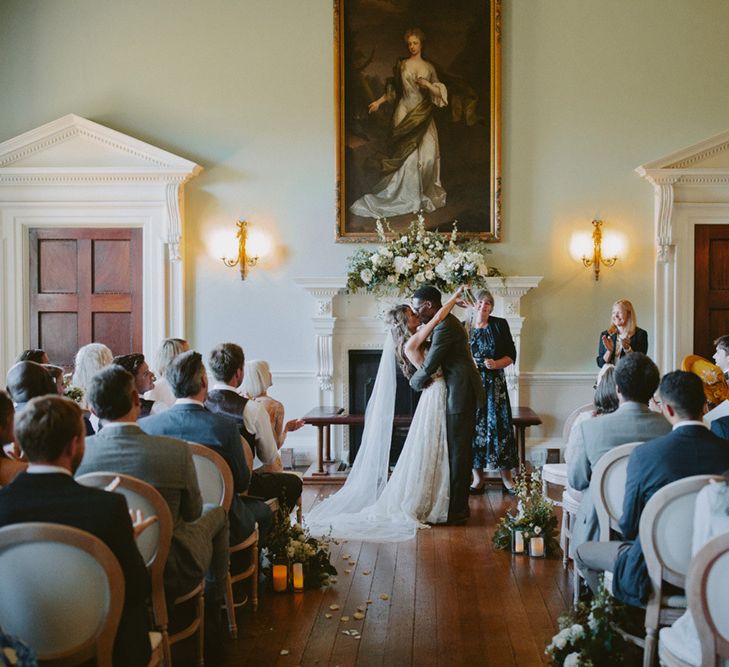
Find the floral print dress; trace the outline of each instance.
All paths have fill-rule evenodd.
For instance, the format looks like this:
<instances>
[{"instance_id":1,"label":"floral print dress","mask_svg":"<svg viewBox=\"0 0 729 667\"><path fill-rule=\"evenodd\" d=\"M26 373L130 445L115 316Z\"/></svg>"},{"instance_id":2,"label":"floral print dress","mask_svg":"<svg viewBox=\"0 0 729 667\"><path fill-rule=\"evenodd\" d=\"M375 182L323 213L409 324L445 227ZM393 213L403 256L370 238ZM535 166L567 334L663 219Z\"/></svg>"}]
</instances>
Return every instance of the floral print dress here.
<instances>
[{"instance_id":1,"label":"floral print dress","mask_svg":"<svg viewBox=\"0 0 729 667\"><path fill-rule=\"evenodd\" d=\"M485 407L477 409L475 434L473 444L473 469L510 469L518 467L519 461L513 430L511 408L503 369L494 370L485 368L484 359L495 357L496 343L493 330L490 323L485 327L472 329L470 337L471 351L482 379L486 396Z\"/></svg>"}]
</instances>

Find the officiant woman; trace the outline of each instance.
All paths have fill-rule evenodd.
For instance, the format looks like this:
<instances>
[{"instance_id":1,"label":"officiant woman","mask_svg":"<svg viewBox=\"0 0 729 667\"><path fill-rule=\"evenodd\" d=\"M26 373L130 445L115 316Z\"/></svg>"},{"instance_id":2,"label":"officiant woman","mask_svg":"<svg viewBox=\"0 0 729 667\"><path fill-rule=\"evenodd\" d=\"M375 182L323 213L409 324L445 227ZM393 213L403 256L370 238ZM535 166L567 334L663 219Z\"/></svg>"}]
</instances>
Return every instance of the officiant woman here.
<instances>
[{"instance_id":1,"label":"officiant woman","mask_svg":"<svg viewBox=\"0 0 729 667\"><path fill-rule=\"evenodd\" d=\"M473 444L473 485L470 490L471 495L483 495L485 488L484 468L500 470L504 490L513 494L512 469L518 467L519 461L512 423L512 416L504 369L516 361L516 351L507 320L491 314L494 307L494 298L488 290L482 290L476 293L476 304L469 338L472 353L484 385L486 400L484 407L478 409L475 434Z\"/></svg>"}]
</instances>

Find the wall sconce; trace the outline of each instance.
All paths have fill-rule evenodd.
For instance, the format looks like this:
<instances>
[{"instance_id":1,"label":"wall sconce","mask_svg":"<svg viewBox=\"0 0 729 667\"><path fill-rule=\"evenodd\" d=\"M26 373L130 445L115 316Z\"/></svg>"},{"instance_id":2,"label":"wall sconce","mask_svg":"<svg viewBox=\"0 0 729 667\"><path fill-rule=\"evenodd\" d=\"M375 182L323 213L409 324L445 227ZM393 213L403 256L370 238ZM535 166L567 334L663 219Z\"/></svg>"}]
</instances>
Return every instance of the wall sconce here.
<instances>
[{"instance_id":1,"label":"wall sconce","mask_svg":"<svg viewBox=\"0 0 729 667\"><path fill-rule=\"evenodd\" d=\"M603 236L601 228L604 222L600 220L593 220L592 223L594 229L592 233L592 255L590 258L588 248L584 248L580 258L585 267L593 267L595 280L599 280L600 266L611 267L616 263L618 257L616 239L610 239L611 243L606 243L605 254L609 256L603 256ZM608 245L613 247L607 247Z\"/></svg>"},{"instance_id":2,"label":"wall sconce","mask_svg":"<svg viewBox=\"0 0 729 667\"><path fill-rule=\"evenodd\" d=\"M249 267L255 266L259 258L257 255L253 256L247 256L246 251L246 245L248 234L247 228L248 224L246 220L239 220L237 224L238 254L237 258L229 259L224 256L220 258L227 267L233 267L239 265L241 280L245 280L247 276Z\"/></svg>"}]
</instances>

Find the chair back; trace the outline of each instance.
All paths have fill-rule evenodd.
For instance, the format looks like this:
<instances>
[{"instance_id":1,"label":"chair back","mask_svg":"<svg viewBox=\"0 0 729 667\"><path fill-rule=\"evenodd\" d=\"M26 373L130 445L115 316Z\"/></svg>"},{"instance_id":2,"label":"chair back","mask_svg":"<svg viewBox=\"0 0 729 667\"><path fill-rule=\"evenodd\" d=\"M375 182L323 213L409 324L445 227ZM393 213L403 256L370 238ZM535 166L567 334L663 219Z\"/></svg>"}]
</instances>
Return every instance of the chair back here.
<instances>
[{"instance_id":1,"label":"chair back","mask_svg":"<svg viewBox=\"0 0 729 667\"><path fill-rule=\"evenodd\" d=\"M687 577L687 589L688 601L699 635L701 645L702 665L718 665L717 657L729 658L729 533L724 533L714 538L704 545L691 562Z\"/></svg>"},{"instance_id":2,"label":"chair back","mask_svg":"<svg viewBox=\"0 0 729 667\"><path fill-rule=\"evenodd\" d=\"M590 491L598 520L600 532L600 541L610 541L610 529L617 529L623 510L623 505L627 475L627 465L631 452L643 442L636 441L618 446L605 453L599 460L593 469L590 484Z\"/></svg>"},{"instance_id":3,"label":"chair back","mask_svg":"<svg viewBox=\"0 0 729 667\"><path fill-rule=\"evenodd\" d=\"M562 437L563 442L567 443L573 425L577 418L581 413L594 410L595 408L594 404L590 402L575 409L570 413L565 421L563 428Z\"/></svg>"},{"instance_id":4,"label":"chair back","mask_svg":"<svg viewBox=\"0 0 729 667\"><path fill-rule=\"evenodd\" d=\"M224 458L219 454L210 448L200 444L187 442L191 449L199 486L202 494L203 502L220 506L229 511L231 506L234 484L231 470Z\"/></svg>"},{"instance_id":5,"label":"chair back","mask_svg":"<svg viewBox=\"0 0 729 667\"><path fill-rule=\"evenodd\" d=\"M111 667L113 645L124 602L124 577L116 557L101 540L87 532L64 525L47 523L21 523L0 528L0 614L0 624L6 632L17 636L30 645L45 664L74 665L95 658L98 667Z\"/></svg>"},{"instance_id":6,"label":"chair back","mask_svg":"<svg viewBox=\"0 0 729 667\"><path fill-rule=\"evenodd\" d=\"M685 589L685 580L691 559L693 524L696 497L701 489L712 479L717 477L710 475L698 475L675 481L658 490L648 501L641 515L639 527L639 536L653 590L661 591L663 581Z\"/></svg>"},{"instance_id":7,"label":"chair back","mask_svg":"<svg viewBox=\"0 0 729 667\"><path fill-rule=\"evenodd\" d=\"M129 475L106 472L94 472L81 475L75 480L84 486L103 489L119 477L119 484L114 491L125 496L129 510L142 510L145 517L157 516L158 521L145 529L136 539L136 543L149 572L152 585L152 600L155 625L165 631L168 621L168 616L164 588L164 571L171 546L173 523L171 512L165 499L152 485Z\"/></svg>"}]
</instances>

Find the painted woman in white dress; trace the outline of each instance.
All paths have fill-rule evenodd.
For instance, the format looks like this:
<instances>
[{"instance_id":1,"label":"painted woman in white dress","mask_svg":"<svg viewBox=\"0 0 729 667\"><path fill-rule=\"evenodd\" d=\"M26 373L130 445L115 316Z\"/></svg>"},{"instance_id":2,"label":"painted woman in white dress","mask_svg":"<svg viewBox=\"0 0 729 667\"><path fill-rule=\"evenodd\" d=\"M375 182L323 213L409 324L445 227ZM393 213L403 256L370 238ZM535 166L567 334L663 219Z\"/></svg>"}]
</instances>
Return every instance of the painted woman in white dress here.
<instances>
[{"instance_id":1,"label":"painted woman in white dress","mask_svg":"<svg viewBox=\"0 0 729 667\"><path fill-rule=\"evenodd\" d=\"M418 329L421 322L409 306L401 305L387 313L390 327L372 394L367 407L362 442L345 485L336 493L317 505L305 518L306 525L314 536L331 534L334 538L381 542L406 540L415 536L418 529L430 524L445 523L448 515L450 481L446 425L446 386L442 375L436 373L432 382L422 393L400 456L391 477L387 480L396 384L396 363L408 377L425 359L427 340L433 330L449 313L460 297L460 288L429 322Z\"/></svg>"},{"instance_id":2,"label":"painted woman in white dress","mask_svg":"<svg viewBox=\"0 0 729 667\"><path fill-rule=\"evenodd\" d=\"M381 178L370 194L365 194L349 208L355 215L372 218L390 217L420 210L431 212L446 205L446 193L440 182L440 159L438 133L433 117L433 108L447 106L447 88L439 81L434 66L422 58L422 47L426 35L417 28L407 30L404 36L410 55L396 63L393 81L389 80L384 94L368 106L369 113L376 113L383 103L397 101L392 120L392 128L388 143L388 157L381 161Z\"/></svg>"}]
</instances>

